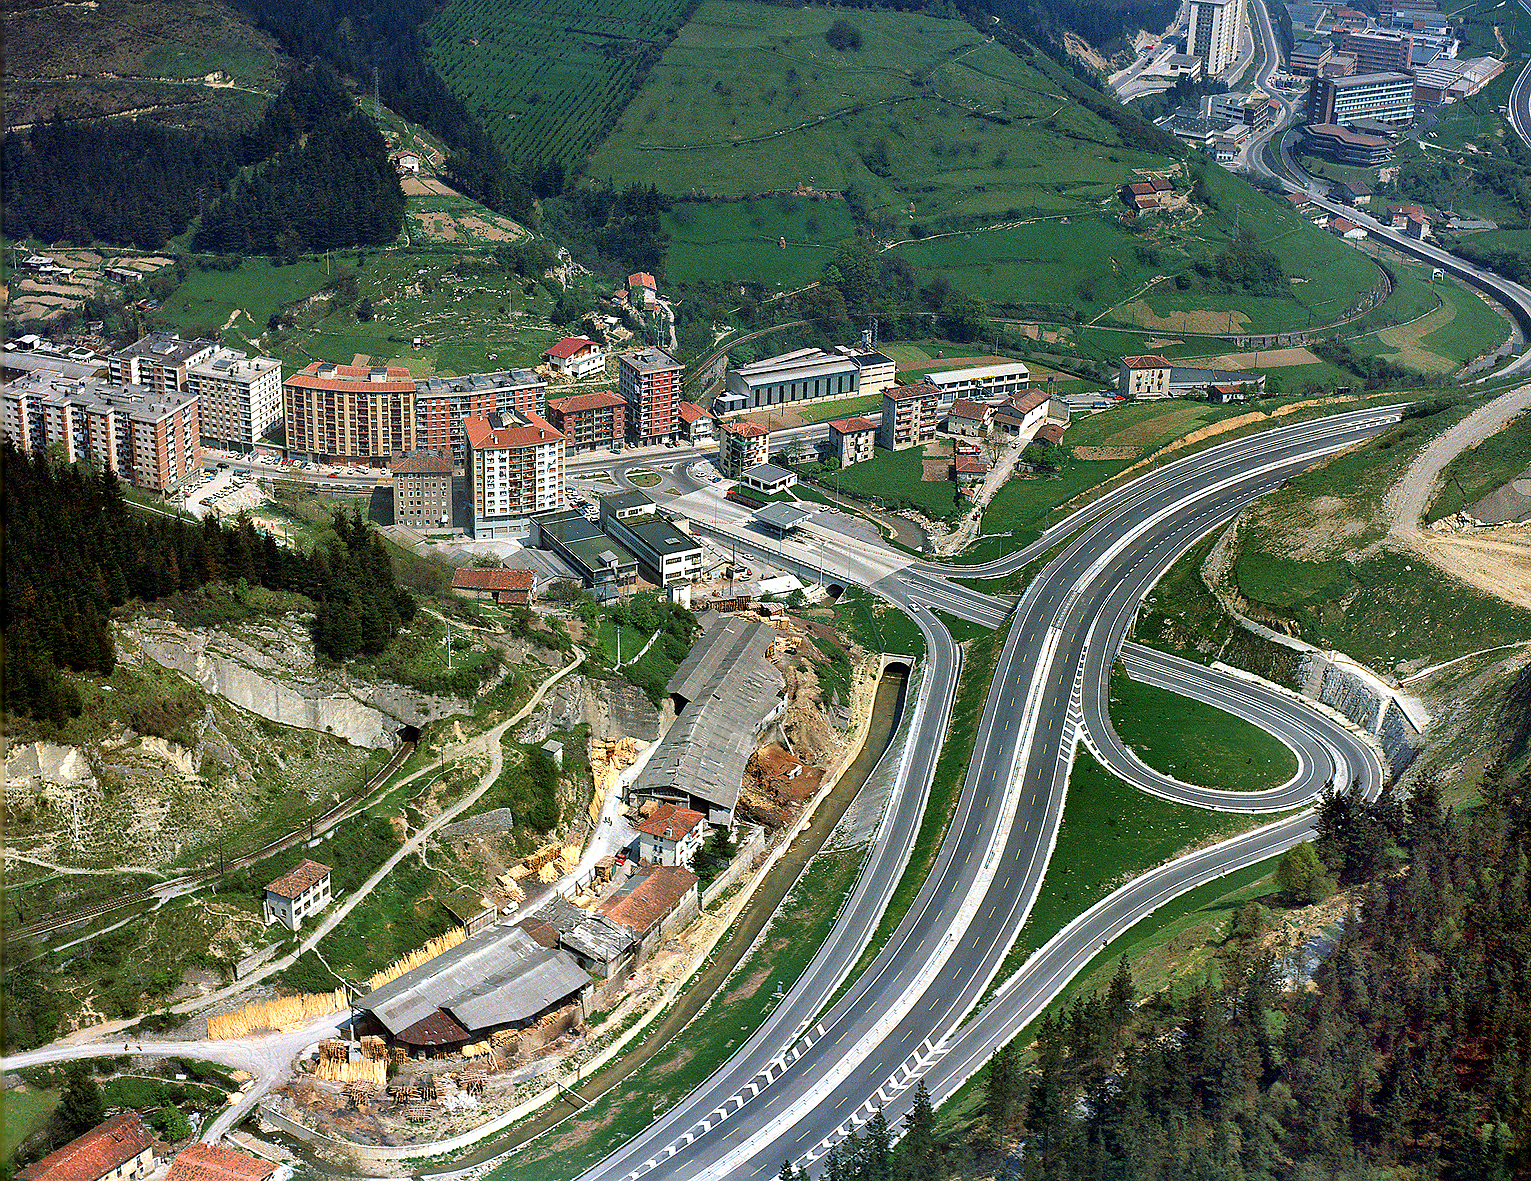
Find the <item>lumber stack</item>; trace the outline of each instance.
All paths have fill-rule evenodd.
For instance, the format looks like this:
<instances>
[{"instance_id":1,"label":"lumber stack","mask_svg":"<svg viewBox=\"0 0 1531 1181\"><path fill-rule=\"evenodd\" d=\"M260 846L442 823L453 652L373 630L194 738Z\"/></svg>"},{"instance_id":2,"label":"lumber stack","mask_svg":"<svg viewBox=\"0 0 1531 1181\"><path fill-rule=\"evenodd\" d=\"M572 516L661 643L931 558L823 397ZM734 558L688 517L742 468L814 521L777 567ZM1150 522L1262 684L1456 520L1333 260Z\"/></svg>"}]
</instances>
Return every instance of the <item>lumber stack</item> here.
<instances>
[{"instance_id":1,"label":"lumber stack","mask_svg":"<svg viewBox=\"0 0 1531 1181\"><path fill-rule=\"evenodd\" d=\"M255 1001L232 1013L210 1016L208 1020L208 1036L210 1040L225 1040L242 1037L254 1031L279 1030L304 1024L348 1007L349 995L343 986L329 993L305 994Z\"/></svg>"}]
</instances>

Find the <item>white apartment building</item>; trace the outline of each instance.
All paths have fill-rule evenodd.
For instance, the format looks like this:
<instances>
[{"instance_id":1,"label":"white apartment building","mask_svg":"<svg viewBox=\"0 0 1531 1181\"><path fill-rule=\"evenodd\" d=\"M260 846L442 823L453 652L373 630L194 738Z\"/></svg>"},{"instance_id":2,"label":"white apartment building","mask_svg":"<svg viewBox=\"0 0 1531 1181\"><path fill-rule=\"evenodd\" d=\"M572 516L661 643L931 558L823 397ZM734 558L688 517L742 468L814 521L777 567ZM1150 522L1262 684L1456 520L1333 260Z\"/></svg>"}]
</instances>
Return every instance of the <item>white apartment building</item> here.
<instances>
[{"instance_id":1,"label":"white apartment building","mask_svg":"<svg viewBox=\"0 0 1531 1181\"><path fill-rule=\"evenodd\" d=\"M565 508L565 436L534 412L501 412L463 420L467 449L465 464L476 538L526 536L531 515Z\"/></svg>"},{"instance_id":2,"label":"white apartment building","mask_svg":"<svg viewBox=\"0 0 1531 1181\"><path fill-rule=\"evenodd\" d=\"M203 440L218 447L250 451L273 424L281 420L283 409L281 362L271 357L250 358L241 351L225 348L187 367L187 389L197 394L200 402L200 424Z\"/></svg>"},{"instance_id":3,"label":"white apartment building","mask_svg":"<svg viewBox=\"0 0 1531 1181\"><path fill-rule=\"evenodd\" d=\"M1202 59L1205 74L1209 77L1220 73L1234 63L1238 57L1246 18L1244 0L1190 0L1190 28L1187 43L1188 53Z\"/></svg>"}]
</instances>

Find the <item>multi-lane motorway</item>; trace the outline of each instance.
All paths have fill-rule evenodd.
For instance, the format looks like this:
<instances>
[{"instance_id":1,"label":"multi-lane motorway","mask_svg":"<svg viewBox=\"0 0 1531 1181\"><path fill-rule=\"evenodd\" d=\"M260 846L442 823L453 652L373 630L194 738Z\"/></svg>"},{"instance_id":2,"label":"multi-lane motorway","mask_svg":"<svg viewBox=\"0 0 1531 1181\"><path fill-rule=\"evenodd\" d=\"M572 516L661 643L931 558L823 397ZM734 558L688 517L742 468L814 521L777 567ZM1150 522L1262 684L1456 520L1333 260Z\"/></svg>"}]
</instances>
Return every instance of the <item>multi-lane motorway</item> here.
<instances>
[{"instance_id":1,"label":"multi-lane motorway","mask_svg":"<svg viewBox=\"0 0 1531 1181\"><path fill-rule=\"evenodd\" d=\"M832 1008L822 1012L875 923L894 882L886 866L868 873L822 953L757 1034L729 1063L659 1122L585 1175L603 1181L644 1177L746 1177L775 1171L784 1158L810 1165L880 1106L895 1119L907 1108L914 1080L922 1076L938 1101L963 1081L1116 933L1158 904L1220 872L1263 858L1301 838L1306 820L1286 821L1162 868L1094 908L1040 952L966 1024L962 1023L991 986L1040 888L1061 818L1075 742L1087 732L1109 767L1163 795L1204 806L1270 811L1302 803L1328 781L1357 779L1368 792L1380 787L1382 770L1367 745L1314 709L1237 679L1132 648L1134 668L1185 693L1257 719L1281 718L1277 731L1298 750L1299 773L1275 793L1213 793L1152 773L1120 747L1100 704L1106 676L1143 595L1179 554L1246 504L1318 458L1367 437L1398 416L1386 408L1297 425L1210 449L1119 490L1034 546L1048 547L1078 532L1029 586L1012 613L959 802L932 871L908 913L870 967ZM712 526L807 570L829 560L840 577L867 584L910 610L931 645L899 787L879 833L878 856L908 842L948 717L958 658L930 605L987 622L1004 610L999 601L942 579L940 569L810 534L801 541L771 542L721 518ZM1038 552L1029 546L989 570L1013 568Z\"/></svg>"}]
</instances>

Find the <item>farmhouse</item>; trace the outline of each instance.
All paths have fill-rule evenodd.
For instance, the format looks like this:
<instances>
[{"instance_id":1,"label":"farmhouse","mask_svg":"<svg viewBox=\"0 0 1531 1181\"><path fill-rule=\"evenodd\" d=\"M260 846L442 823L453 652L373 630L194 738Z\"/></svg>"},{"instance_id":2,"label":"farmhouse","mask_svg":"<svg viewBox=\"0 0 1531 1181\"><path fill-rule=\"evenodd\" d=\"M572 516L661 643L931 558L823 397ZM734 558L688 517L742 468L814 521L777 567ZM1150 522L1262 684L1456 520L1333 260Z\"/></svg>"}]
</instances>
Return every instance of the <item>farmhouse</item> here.
<instances>
[{"instance_id":1,"label":"farmhouse","mask_svg":"<svg viewBox=\"0 0 1531 1181\"><path fill-rule=\"evenodd\" d=\"M491 599L499 605L529 606L535 580L533 571L520 569L492 569L465 567L454 570L452 585L455 594L478 599Z\"/></svg>"},{"instance_id":2,"label":"farmhouse","mask_svg":"<svg viewBox=\"0 0 1531 1181\"><path fill-rule=\"evenodd\" d=\"M662 940L681 928L699 913L698 877L681 866L657 866L641 874L635 874L598 904L597 913L631 930L639 941L639 961L647 959L658 947Z\"/></svg>"},{"instance_id":3,"label":"farmhouse","mask_svg":"<svg viewBox=\"0 0 1531 1181\"><path fill-rule=\"evenodd\" d=\"M638 854L640 861L665 866L690 866L697 852L701 849L707 830L706 817L699 812L669 803L659 805L649 817L638 826Z\"/></svg>"},{"instance_id":4,"label":"farmhouse","mask_svg":"<svg viewBox=\"0 0 1531 1181\"><path fill-rule=\"evenodd\" d=\"M557 372L567 377L578 378L605 371L605 354L601 344L584 337L573 337L560 340L543 354L544 359Z\"/></svg>"},{"instance_id":5,"label":"farmhouse","mask_svg":"<svg viewBox=\"0 0 1531 1181\"><path fill-rule=\"evenodd\" d=\"M229 1150L216 1145L198 1142L192 1144L176 1155L164 1181L290 1181L294 1174L290 1166Z\"/></svg>"},{"instance_id":6,"label":"farmhouse","mask_svg":"<svg viewBox=\"0 0 1531 1181\"><path fill-rule=\"evenodd\" d=\"M264 890L263 918L267 926L277 920L294 932L300 928L303 918L322 910L330 901L330 867L305 858L292 871L267 884Z\"/></svg>"},{"instance_id":7,"label":"farmhouse","mask_svg":"<svg viewBox=\"0 0 1531 1181\"><path fill-rule=\"evenodd\" d=\"M1118 393L1128 398L1157 397L1168 397L1171 365L1160 355L1142 356L1125 356L1120 359L1119 370Z\"/></svg>"},{"instance_id":8,"label":"farmhouse","mask_svg":"<svg viewBox=\"0 0 1531 1181\"><path fill-rule=\"evenodd\" d=\"M992 424L995 407L965 398L960 398L953 402L948 412L947 429L949 433L967 437L984 437L988 432Z\"/></svg>"},{"instance_id":9,"label":"farmhouse","mask_svg":"<svg viewBox=\"0 0 1531 1181\"><path fill-rule=\"evenodd\" d=\"M135 1111L126 1111L113 1116L100 1125L30 1165L15 1172L16 1181L127 1181L150 1174L155 1168L152 1136Z\"/></svg>"}]
</instances>

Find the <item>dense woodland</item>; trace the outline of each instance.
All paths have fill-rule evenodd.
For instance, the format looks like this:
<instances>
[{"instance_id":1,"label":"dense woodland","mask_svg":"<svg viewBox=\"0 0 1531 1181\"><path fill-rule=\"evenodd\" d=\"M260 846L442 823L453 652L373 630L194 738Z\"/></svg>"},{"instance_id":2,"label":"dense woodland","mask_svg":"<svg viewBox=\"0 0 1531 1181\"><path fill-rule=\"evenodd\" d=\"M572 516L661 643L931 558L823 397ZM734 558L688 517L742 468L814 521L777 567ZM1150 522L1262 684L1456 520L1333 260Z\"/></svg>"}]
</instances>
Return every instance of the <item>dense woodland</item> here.
<instances>
[{"instance_id":1,"label":"dense woodland","mask_svg":"<svg viewBox=\"0 0 1531 1181\"><path fill-rule=\"evenodd\" d=\"M1277 935L1283 928L1259 902L1247 903L1227 934L1217 972L1191 986L1138 1001L1125 959L1105 993L1085 996L1038 1021L1026 1061L1016 1044L999 1053L982 1076L982 1114L962 1135L941 1142L931 1116L917 1107L896 1147L885 1123L875 1123L824 1162L827 1181L908 1181L993 1175L996 1167L1032 1181L1305 1181L1309 1179L1503 1181L1531 1176L1531 765L1512 776L1506 769L1524 761L1531 733L1530 669L1513 687L1499 721L1502 746L1480 785L1483 805L1463 815L1446 808L1442 782L1431 773L1419 777L1407 802L1387 793L1371 804L1351 792L1328 792L1320 804L1317 839L1286 858L1316 866L1317 881L1282 864L1282 879L1301 904L1350 887L1351 913L1309 988L1292 989Z\"/></svg>"},{"instance_id":2,"label":"dense woodland","mask_svg":"<svg viewBox=\"0 0 1531 1181\"><path fill-rule=\"evenodd\" d=\"M335 515L336 544L306 553L288 549L257 533L247 519L230 526L209 518L199 524L130 507L115 476L83 465L64 465L43 454L26 454L7 442L0 445L0 467L5 485L4 510L5 585L0 610L5 645L4 710L58 725L81 711L80 697L66 671L108 676L117 662L110 624L112 614L134 602L151 603L222 581L246 596L252 586L302 594L315 604L314 640L319 654L337 661L380 652L416 610L413 598L397 584L383 542L358 514Z\"/></svg>"}]
</instances>

